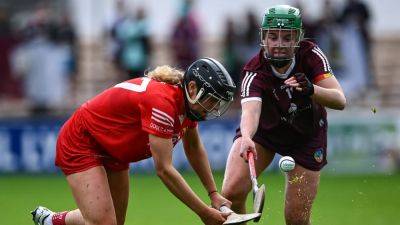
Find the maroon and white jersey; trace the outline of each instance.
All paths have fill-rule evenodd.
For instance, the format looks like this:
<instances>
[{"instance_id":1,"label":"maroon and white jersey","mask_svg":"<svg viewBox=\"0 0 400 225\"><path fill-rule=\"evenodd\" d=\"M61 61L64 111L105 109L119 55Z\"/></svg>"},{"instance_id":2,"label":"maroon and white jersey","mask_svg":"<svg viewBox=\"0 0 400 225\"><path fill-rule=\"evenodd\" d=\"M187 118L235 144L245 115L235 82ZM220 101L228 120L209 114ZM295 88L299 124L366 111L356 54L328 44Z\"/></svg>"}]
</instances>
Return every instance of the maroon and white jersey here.
<instances>
[{"instance_id":1,"label":"maroon and white jersey","mask_svg":"<svg viewBox=\"0 0 400 225\"><path fill-rule=\"evenodd\" d=\"M273 143L284 145L289 145L303 143L307 141L321 129L325 129L327 124L325 108L308 97L302 95L292 88L285 85L283 81L297 73L304 73L310 81L314 83L327 78L333 76L328 60L317 45L309 41L302 41L298 50L295 56L295 61L289 69L288 74L278 75L272 69L262 50L246 64L242 72L241 85L241 102L254 101L262 101L262 107L257 136L266 136Z\"/></svg>"}]
</instances>

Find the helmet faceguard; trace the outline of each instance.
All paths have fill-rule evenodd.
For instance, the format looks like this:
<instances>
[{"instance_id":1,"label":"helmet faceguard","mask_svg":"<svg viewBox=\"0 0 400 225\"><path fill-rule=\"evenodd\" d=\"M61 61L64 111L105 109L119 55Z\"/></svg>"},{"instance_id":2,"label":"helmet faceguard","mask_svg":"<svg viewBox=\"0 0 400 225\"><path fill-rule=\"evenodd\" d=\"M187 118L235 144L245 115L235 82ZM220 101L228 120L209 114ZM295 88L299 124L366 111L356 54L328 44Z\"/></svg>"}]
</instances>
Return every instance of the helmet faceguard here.
<instances>
[{"instance_id":1,"label":"helmet faceguard","mask_svg":"<svg viewBox=\"0 0 400 225\"><path fill-rule=\"evenodd\" d=\"M300 11L299 9L286 5L279 5L267 9L263 19L262 25L260 29L261 45L264 49L264 55L274 67L281 68L289 64L292 60L299 46L300 41L303 39L304 35Z\"/></svg>"},{"instance_id":2,"label":"helmet faceguard","mask_svg":"<svg viewBox=\"0 0 400 225\"><path fill-rule=\"evenodd\" d=\"M218 117L225 113L233 101L233 98L236 87L232 79L226 69L217 60L210 58L203 58L196 61L186 70L183 82L187 116L190 119L195 121L208 120ZM197 89L196 97L191 98L188 88L191 81L195 82ZM195 107L194 105L199 105Z\"/></svg>"}]
</instances>

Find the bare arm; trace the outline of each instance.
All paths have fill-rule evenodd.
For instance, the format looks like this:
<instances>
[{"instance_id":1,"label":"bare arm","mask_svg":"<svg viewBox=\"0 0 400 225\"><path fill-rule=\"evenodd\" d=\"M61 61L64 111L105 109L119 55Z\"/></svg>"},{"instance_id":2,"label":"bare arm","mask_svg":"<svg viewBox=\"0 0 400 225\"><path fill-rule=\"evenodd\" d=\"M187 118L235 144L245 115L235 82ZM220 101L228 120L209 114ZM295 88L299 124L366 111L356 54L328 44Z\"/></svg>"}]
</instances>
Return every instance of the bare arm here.
<instances>
[{"instance_id":1,"label":"bare arm","mask_svg":"<svg viewBox=\"0 0 400 225\"><path fill-rule=\"evenodd\" d=\"M255 145L252 139L257 130L259 123L259 118L260 118L262 102L260 101L250 101L246 102L242 102L242 112L240 126L242 136L241 151L240 149L241 155L247 162L247 154L243 154L250 150L254 153L255 158L257 158L257 154L255 149Z\"/></svg>"},{"instance_id":2,"label":"bare arm","mask_svg":"<svg viewBox=\"0 0 400 225\"><path fill-rule=\"evenodd\" d=\"M346 103L346 99L344 95L343 91L339 83L334 76L325 79L320 81L313 85L302 73L302 81L299 83L297 79L300 79L293 76L285 80L285 84L295 88L297 91L302 92L304 91L303 88L307 88L309 90L313 89L313 93L310 94L310 97L320 104L329 108L333 109L344 110Z\"/></svg>"},{"instance_id":3,"label":"bare arm","mask_svg":"<svg viewBox=\"0 0 400 225\"><path fill-rule=\"evenodd\" d=\"M212 201L214 207L218 209L223 205L230 207L231 203L226 199L219 195L212 173L207 154L203 144L201 142L197 128L193 128L187 130L183 138L183 144L186 155L192 167L196 173L199 177L207 192Z\"/></svg>"},{"instance_id":4,"label":"bare arm","mask_svg":"<svg viewBox=\"0 0 400 225\"><path fill-rule=\"evenodd\" d=\"M207 211L208 206L204 203L201 200L192 190L177 170L173 167L172 162L172 149L173 147L171 139L167 139L158 137L150 134L149 137L150 147L155 165L156 170L157 174L170 191L179 199L200 216L204 211Z\"/></svg>"},{"instance_id":5,"label":"bare arm","mask_svg":"<svg viewBox=\"0 0 400 225\"><path fill-rule=\"evenodd\" d=\"M183 138L183 144L186 155L189 161L195 172L196 172L207 191L209 193L217 190L211 171L211 169L208 161L208 157L203 145L199 137L197 128L191 128L193 129L188 129Z\"/></svg>"},{"instance_id":6,"label":"bare arm","mask_svg":"<svg viewBox=\"0 0 400 225\"><path fill-rule=\"evenodd\" d=\"M329 78L325 79L318 82L314 85L314 95L312 95L312 97L316 102L320 103L320 104L332 109L343 110L345 107L346 103L346 99L344 95L343 91L339 83L334 76Z\"/></svg>"},{"instance_id":7,"label":"bare arm","mask_svg":"<svg viewBox=\"0 0 400 225\"><path fill-rule=\"evenodd\" d=\"M158 175L162 181L173 194L196 213L202 220L206 224L222 224L225 220L225 218L230 214L221 214L218 210L208 207L193 191L189 186L184 179L177 170L173 167L172 162L172 149L173 147L171 139L162 138L149 134L150 147L155 165L156 170Z\"/></svg>"},{"instance_id":8,"label":"bare arm","mask_svg":"<svg viewBox=\"0 0 400 225\"><path fill-rule=\"evenodd\" d=\"M250 101L242 103L242 110L240 126L242 137L246 137L251 138L253 137L257 130L261 111L262 102L260 101Z\"/></svg>"}]
</instances>

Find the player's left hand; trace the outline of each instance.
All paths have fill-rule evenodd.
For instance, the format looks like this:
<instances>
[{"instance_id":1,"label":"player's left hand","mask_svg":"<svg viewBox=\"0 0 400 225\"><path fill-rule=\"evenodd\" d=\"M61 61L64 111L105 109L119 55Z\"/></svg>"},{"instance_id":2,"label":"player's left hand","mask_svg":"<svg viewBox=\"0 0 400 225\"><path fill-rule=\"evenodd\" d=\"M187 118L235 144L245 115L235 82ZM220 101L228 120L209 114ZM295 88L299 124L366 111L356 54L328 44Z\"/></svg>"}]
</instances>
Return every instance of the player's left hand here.
<instances>
[{"instance_id":1,"label":"player's left hand","mask_svg":"<svg viewBox=\"0 0 400 225\"><path fill-rule=\"evenodd\" d=\"M285 84L291 87L294 87L296 91L297 91L306 96L310 96L314 94L314 86L304 73L297 73L293 76L284 81Z\"/></svg>"},{"instance_id":2,"label":"player's left hand","mask_svg":"<svg viewBox=\"0 0 400 225\"><path fill-rule=\"evenodd\" d=\"M232 204L232 202L225 198L219 193L217 192L215 192L210 195L211 203L212 207L216 209L220 209L223 206L228 206L226 207L230 208Z\"/></svg>"}]
</instances>

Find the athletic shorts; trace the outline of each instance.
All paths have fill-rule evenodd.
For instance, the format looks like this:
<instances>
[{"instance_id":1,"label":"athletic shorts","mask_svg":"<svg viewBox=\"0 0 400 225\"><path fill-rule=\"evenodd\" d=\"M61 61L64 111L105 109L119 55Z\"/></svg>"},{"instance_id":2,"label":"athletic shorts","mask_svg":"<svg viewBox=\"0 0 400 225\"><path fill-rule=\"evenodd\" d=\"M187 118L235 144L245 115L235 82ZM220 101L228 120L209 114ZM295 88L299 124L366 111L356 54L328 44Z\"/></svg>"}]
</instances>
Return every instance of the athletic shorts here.
<instances>
[{"instance_id":1,"label":"athletic shorts","mask_svg":"<svg viewBox=\"0 0 400 225\"><path fill-rule=\"evenodd\" d=\"M122 171L129 168L129 163L121 162L107 154L105 150L99 145L86 129L80 110L79 108L63 126L61 129L57 140L55 165L61 169L65 175L68 175L84 171L97 166L102 166L113 171Z\"/></svg>"},{"instance_id":2,"label":"athletic shorts","mask_svg":"<svg viewBox=\"0 0 400 225\"><path fill-rule=\"evenodd\" d=\"M259 132L256 133L253 138L253 141L259 144L265 148L265 149L270 150L283 156L290 156L294 159L296 163L307 169L314 171L320 171L327 163L327 131L326 127L319 130L316 135L309 140L301 144L295 145L285 145L274 143L270 140L269 140L267 135L263 135ZM240 130L235 137L234 140L241 136Z\"/></svg>"}]
</instances>

